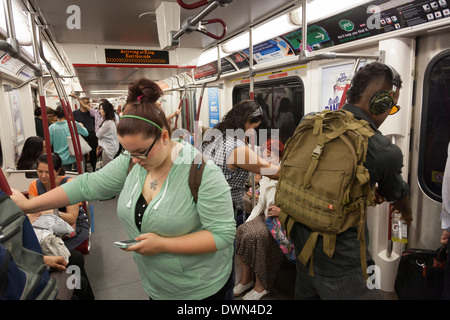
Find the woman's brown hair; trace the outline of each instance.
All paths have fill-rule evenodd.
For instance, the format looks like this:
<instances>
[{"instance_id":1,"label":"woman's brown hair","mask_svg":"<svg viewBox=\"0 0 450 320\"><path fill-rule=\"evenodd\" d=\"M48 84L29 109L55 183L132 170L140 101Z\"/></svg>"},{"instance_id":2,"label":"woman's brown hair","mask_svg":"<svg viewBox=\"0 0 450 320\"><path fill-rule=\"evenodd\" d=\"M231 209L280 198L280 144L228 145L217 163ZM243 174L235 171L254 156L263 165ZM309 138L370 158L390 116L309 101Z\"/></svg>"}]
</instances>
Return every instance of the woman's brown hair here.
<instances>
[{"instance_id":1,"label":"woman's brown hair","mask_svg":"<svg viewBox=\"0 0 450 320\"><path fill-rule=\"evenodd\" d=\"M171 130L163 110L157 107L156 102L164 93L157 83L149 79L141 78L133 82L128 85L128 91L127 104L122 115L131 115L147 119L153 122L169 132L169 136L171 136ZM156 126L146 121L134 118L125 118L120 119L117 129L118 135L122 136L139 134L143 134L144 138L148 138L156 136L161 133L160 129Z\"/></svg>"}]
</instances>

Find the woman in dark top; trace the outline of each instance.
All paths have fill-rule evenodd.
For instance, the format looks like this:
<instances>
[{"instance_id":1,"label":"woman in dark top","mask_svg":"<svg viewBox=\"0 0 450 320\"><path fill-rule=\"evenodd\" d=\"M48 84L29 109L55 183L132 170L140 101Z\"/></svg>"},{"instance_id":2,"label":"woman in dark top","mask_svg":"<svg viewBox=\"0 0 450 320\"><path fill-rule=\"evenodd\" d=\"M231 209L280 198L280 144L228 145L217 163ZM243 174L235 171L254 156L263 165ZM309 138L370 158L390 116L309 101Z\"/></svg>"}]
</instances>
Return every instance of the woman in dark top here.
<instances>
[{"instance_id":1,"label":"woman in dark top","mask_svg":"<svg viewBox=\"0 0 450 320\"><path fill-rule=\"evenodd\" d=\"M21 170L25 170L36 169L36 162L39 156L44 152L45 148L45 141L40 137L36 136L32 136L27 139L24 144L22 151L22 153L17 162L16 169ZM37 177L37 175L33 175L32 177Z\"/></svg>"}]
</instances>

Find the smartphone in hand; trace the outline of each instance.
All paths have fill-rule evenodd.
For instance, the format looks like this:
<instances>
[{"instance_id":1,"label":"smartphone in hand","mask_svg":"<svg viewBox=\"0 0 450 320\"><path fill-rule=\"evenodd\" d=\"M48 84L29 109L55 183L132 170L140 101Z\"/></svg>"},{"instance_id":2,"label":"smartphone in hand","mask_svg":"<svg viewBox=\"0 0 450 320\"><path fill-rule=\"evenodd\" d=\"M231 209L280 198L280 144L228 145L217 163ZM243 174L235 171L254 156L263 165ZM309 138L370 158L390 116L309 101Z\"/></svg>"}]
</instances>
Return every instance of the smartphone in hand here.
<instances>
[{"instance_id":1,"label":"smartphone in hand","mask_svg":"<svg viewBox=\"0 0 450 320\"><path fill-rule=\"evenodd\" d=\"M131 240L127 240L113 242L115 243L113 244L117 247L125 249L133 245L138 243L139 241L133 239Z\"/></svg>"}]
</instances>

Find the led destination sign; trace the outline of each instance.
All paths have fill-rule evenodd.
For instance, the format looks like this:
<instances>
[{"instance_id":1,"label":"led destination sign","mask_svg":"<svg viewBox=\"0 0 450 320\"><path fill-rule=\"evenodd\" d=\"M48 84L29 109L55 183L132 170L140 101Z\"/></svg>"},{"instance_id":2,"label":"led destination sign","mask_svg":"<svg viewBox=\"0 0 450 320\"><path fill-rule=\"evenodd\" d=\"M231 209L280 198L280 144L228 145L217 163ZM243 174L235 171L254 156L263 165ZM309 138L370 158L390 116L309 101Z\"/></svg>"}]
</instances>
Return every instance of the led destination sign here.
<instances>
[{"instance_id":1,"label":"led destination sign","mask_svg":"<svg viewBox=\"0 0 450 320\"><path fill-rule=\"evenodd\" d=\"M145 50L123 49L105 49L105 53L106 63L115 63L138 64L169 64L169 55L167 51Z\"/></svg>"}]
</instances>

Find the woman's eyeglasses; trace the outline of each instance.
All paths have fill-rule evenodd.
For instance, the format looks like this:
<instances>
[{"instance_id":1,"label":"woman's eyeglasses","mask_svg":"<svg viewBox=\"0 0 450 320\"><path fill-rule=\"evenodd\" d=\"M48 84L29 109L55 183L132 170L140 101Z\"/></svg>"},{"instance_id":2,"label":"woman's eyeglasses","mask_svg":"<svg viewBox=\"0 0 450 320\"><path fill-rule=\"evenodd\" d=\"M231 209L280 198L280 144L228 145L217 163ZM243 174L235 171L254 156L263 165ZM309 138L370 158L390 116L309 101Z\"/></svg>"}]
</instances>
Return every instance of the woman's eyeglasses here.
<instances>
[{"instance_id":1,"label":"woman's eyeglasses","mask_svg":"<svg viewBox=\"0 0 450 320\"><path fill-rule=\"evenodd\" d=\"M142 160L146 160L149 153L155 144L158 139L159 139L160 135L158 135L150 146L148 150L143 154L132 154L125 150L121 154L128 158L136 158Z\"/></svg>"}]
</instances>

